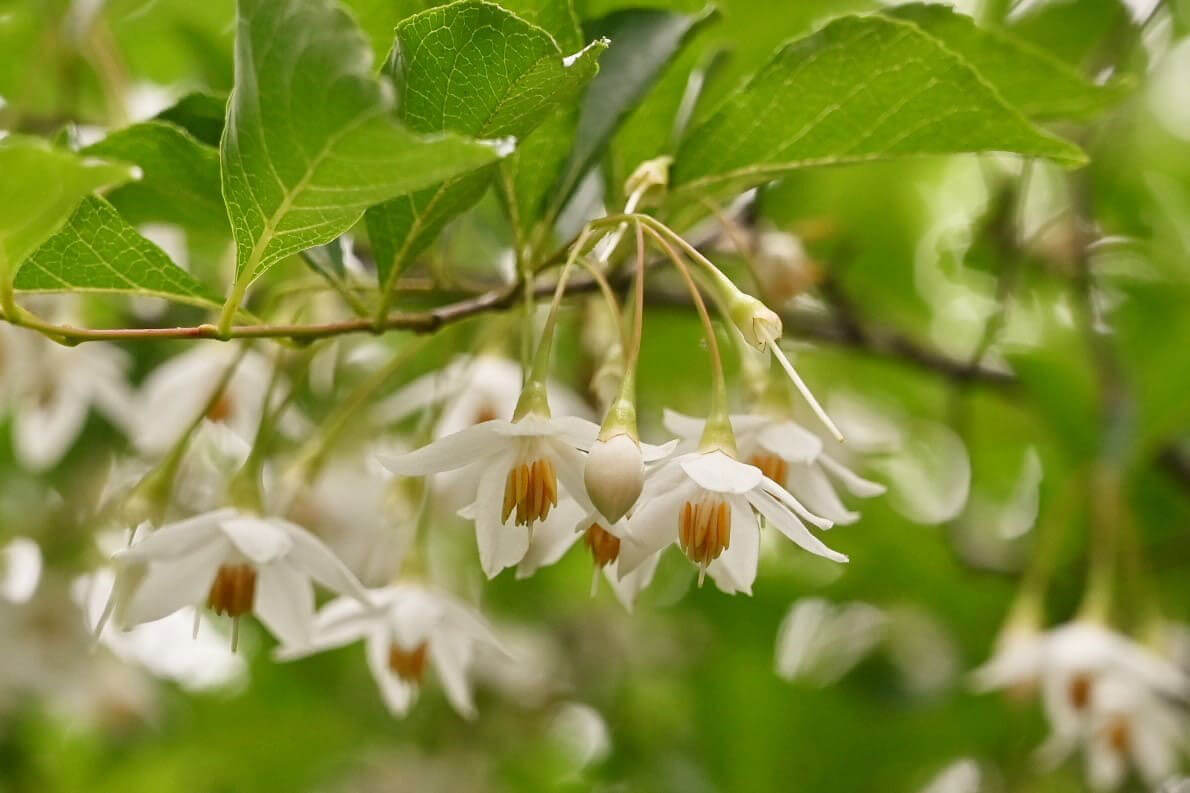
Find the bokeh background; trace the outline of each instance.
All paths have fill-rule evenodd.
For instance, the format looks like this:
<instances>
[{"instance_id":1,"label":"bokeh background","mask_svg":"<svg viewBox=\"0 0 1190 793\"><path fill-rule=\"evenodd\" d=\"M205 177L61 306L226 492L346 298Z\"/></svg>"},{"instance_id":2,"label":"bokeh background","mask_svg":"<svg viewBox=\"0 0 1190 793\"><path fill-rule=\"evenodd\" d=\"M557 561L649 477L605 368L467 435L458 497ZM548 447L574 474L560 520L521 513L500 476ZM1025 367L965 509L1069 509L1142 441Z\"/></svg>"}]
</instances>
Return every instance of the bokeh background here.
<instances>
[{"instance_id":1,"label":"bokeh background","mask_svg":"<svg viewBox=\"0 0 1190 793\"><path fill-rule=\"evenodd\" d=\"M1035 163L1026 182L1011 158L964 156L805 171L761 191L746 212L744 233L772 242L770 284L807 340L798 363L833 411L892 430L895 444L853 462L891 492L858 505L864 518L828 537L852 562L844 568L766 542L753 597L730 597L696 583L690 564L672 552L631 615L605 589L590 597L590 560L578 549L529 580L481 580L469 526L441 515L430 524L423 566L490 617L517 652L516 665L480 664L477 720L460 719L432 683L408 718L396 721L383 708L357 645L296 663L274 664L267 635L245 624L237 663L220 652L162 673L140 652L92 646L75 581L102 563L94 507L128 445L123 423L94 409L65 459L48 471L32 472L12 453L11 417L22 404L6 397L0 422L0 546L18 535L37 542L44 564L36 590L26 602L0 601L0 792L601 790L646 791L916 791L950 770L939 790L1074 791L1085 789L1078 763L1042 772L1031 754L1047 728L1035 702L972 692L966 674L989 655L1041 525L1061 534L1059 567L1047 604L1052 621L1069 618L1082 592L1087 530L1083 499L1058 496L1100 442L1097 360L1081 328L1079 222L1096 228L1094 309L1127 389L1128 510L1148 562L1139 580L1174 624L1190 619L1190 451L1183 447L1190 416L1190 2L1133 5L1115 0L1001 2L978 11L1092 76L1111 66L1129 88L1117 107L1085 124L1059 128L1087 148L1092 163L1074 174ZM154 114L191 89L225 92L232 86L233 0L8 0L0 4L0 129L84 138ZM719 13L660 76L657 96L707 64L708 97L723 96L777 47L835 15L875 8L869 2L718 0ZM704 411L709 380L698 323L687 307L666 305L664 278L647 313L639 383L645 439L661 440L661 409ZM778 632L789 611L808 598L821 598L857 618L811 668L789 679L778 673ZM436 257L481 280L504 246L498 202L491 196L450 227ZM402 380L442 367L458 351L517 352L512 321L497 316L449 330L416 355ZM567 306L555 377L595 405L588 383L599 363L592 308L580 300ZM230 272L229 242L216 231L187 227L173 241L191 268L215 283ZM129 393L182 342L125 345ZM393 15L421 9L417 0L347 1L375 35ZM579 0L577 12L594 30L608 13L637 6L683 7L663 0ZM94 299L79 309L97 323L120 324L156 307ZM296 401L315 422L334 401L305 388ZM745 279L743 263L724 240L715 259ZM362 439L347 435L343 455L362 454ZM185 629L166 652L187 653ZM605 168L622 181L614 146ZM366 375L368 356L344 381ZM397 338L352 344L405 345ZM418 416L395 429L416 430Z\"/></svg>"}]
</instances>

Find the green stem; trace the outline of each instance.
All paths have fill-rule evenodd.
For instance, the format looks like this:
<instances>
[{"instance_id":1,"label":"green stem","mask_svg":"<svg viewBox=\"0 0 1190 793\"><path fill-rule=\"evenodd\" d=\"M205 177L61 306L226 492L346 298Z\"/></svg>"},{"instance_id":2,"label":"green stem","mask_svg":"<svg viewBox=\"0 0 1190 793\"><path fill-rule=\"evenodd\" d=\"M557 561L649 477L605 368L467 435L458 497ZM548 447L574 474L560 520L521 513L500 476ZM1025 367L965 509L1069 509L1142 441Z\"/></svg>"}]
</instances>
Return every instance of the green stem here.
<instances>
[{"instance_id":1,"label":"green stem","mask_svg":"<svg viewBox=\"0 0 1190 793\"><path fill-rule=\"evenodd\" d=\"M1118 541L1117 530L1122 511L1122 489L1119 470L1107 463L1099 462L1090 477L1092 508L1089 513L1092 525L1086 589L1078 614L1082 618L1105 622L1109 620L1111 615Z\"/></svg>"}]
</instances>

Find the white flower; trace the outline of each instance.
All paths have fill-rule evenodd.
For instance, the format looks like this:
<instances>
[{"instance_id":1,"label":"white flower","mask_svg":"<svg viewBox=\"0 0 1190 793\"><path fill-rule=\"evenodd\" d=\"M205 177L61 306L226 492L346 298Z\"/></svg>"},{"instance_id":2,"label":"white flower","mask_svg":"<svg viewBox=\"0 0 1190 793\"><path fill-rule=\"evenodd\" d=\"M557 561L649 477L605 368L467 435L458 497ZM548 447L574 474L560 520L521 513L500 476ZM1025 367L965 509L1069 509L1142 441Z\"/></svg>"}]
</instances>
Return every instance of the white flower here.
<instances>
[{"instance_id":1,"label":"white flower","mask_svg":"<svg viewBox=\"0 0 1190 793\"><path fill-rule=\"evenodd\" d=\"M606 520L614 523L622 518L636 502L643 488L645 477L645 458L639 442L626 433L620 433L607 440L596 440L592 446L584 467L584 480L589 499Z\"/></svg>"},{"instance_id":2,"label":"white flower","mask_svg":"<svg viewBox=\"0 0 1190 793\"><path fill-rule=\"evenodd\" d=\"M236 618L253 612L279 640L293 645L305 642L314 612L314 580L337 593L363 598L367 595L355 578L321 541L301 527L277 517L261 517L227 508L166 525L139 538L132 547L113 556L118 576L113 592L111 612L119 627L126 629L162 618L188 606L206 606L216 613Z\"/></svg>"},{"instance_id":3,"label":"white flower","mask_svg":"<svg viewBox=\"0 0 1190 793\"><path fill-rule=\"evenodd\" d=\"M281 659L292 659L343 646L363 638L368 666L380 689L384 702L394 715L401 716L408 712L424 679L426 668L432 666L450 702L461 715L470 718L476 713L468 677L476 651L482 646L500 650L500 644L482 617L472 609L447 595L409 583L369 591L372 608L350 598L339 598L324 607L317 617L310 643L284 646L277 651Z\"/></svg>"},{"instance_id":4,"label":"white flower","mask_svg":"<svg viewBox=\"0 0 1190 793\"><path fill-rule=\"evenodd\" d=\"M35 541L24 537L16 537L0 548L0 597L12 603L23 603L28 601L36 590L42 571L42 557L40 548Z\"/></svg>"},{"instance_id":5,"label":"white flower","mask_svg":"<svg viewBox=\"0 0 1190 793\"><path fill-rule=\"evenodd\" d=\"M837 494L831 480L836 480L856 497L871 497L884 493L884 486L861 477L824 451L822 439L792 420L762 415L732 415L730 420L735 435L740 458L757 467L768 477L786 489L814 512L838 524L853 523L860 515L846 508ZM692 442L698 442L706 421L665 409L664 424L671 433Z\"/></svg>"},{"instance_id":6,"label":"white flower","mask_svg":"<svg viewBox=\"0 0 1190 793\"><path fill-rule=\"evenodd\" d=\"M214 341L203 341L167 361L152 372L142 383L138 397L138 420L134 441L142 452L152 455L164 453L178 440L212 396L211 392L239 353L235 345ZM244 355L222 393L208 411L207 419L230 429L237 437L249 443L254 439L261 417L263 402L272 377L272 363L258 351L250 350ZM282 417L280 427L285 434L296 435L302 431L305 421L295 409L289 409ZM276 406L285 398L287 386L281 382L270 398Z\"/></svg>"},{"instance_id":7,"label":"white flower","mask_svg":"<svg viewBox=\"0 0 1190 793\"><path fill-rule=\"evenodd\" d=\"M472 484L473 502L459 513L475 522L481 565L489 578L522 560L528 548L531 533L551 519L572 527L577 517L570 508L554 510L557 506L573 501L584 508L587 502L583 480L583 454L594 442L599 429L594 423L573 416L549 418L532 413L518 421L492 419L468 427L404 455L381 457L382 463L396 474L414 476L461 469L467 481Z\"/></svg>"},{"instance_id":8,"label":"white flower","mask_svg":"<svg viewBox=\"0 0 1190 793\"><path fill-rule=\"evenodd\" d=\"M845 675L869 654L887 635L890 617L877 607L861 602L838 604L819 598L802 598L792 605L779 627L776 642L775 663L777 675L787 680L807 679L820 685L833 683Z\"/></svg>"},{"instance_id":9,"label":"white flower","mask_svg":"<svg viewBox=\"0 0 1190 793\"><path fill-rule=\"evenodd\" d=\"M1144 757L1132 756L1143 773L1158 766L1169 740L1158 740L1170 731L1159 725L1166 722L1167 699L1184 700L1190 693L1190 682L1182 671L1159 655L1092 620L1079 619L1044 633L1022 630L1006 634L993 658L974 673L974 683L981 689L1020 689L1040 685L1043 705L1053 733L1038 752L1043 761L1052 765L1061 761L1081 743L1086 743L1089 778L1099 788L1114 787L1122 778L1129 753L1140 752ZM1124 713L1140 714L1121 722Z\"/></svg>"},{"instance_id":10,"label":"white flower","mask_svg":"<svg viewBox=\"0 0 1190 793\"><path fill-rule=\"evenodd\" d=\"M702 572L709 573L723 592L750 592L757 571L760 528L754 509L771 525L805 550L842 563L848 558L828 548L808 531L801 520L829 529L831 522L812 513L755 466L741 463L720 450L684 454L666 461L649 480L628 525L628 537L620 551L619 572L628 575L650 556L672 543L677 543Z\"/></svg>"},{"instance_id":11,"label":"white flower","mask_svg":"<svg viewBox=\"0 0 1190 793\"><path fill-rule=\"evenodd\" d=\"M0 360L4 361L5 388L13 417L12 428L14 451L19 462L29 470L40 471L51 468L59 462L77 439L93 406L121 430L129 430L135 417L133 392L125 380L130 358L117 347L97 342L68 347L57 344L34 332L18 328L7 328L0 340Z\"/></svg>"},{"instance_id":12,"label":"white flower","mask_svg":"<svg viewBox=\"0 0 1190 793\"><path fill-rule=\"evenodd\" d=\"M106 624L97 634L99 642L121 660L143 667L155 676L175 681L188 690L205 690L224 687L243 679L247 667L244 659L230 649L227 637L220 633L210 619L194 607L184 607L161 619L139 625L127 631L118 631ZM77 579L72 587L75 600L83 609L88 629L94 633L99 626L106 604L111 596L116 577L112 570L105 568Z\"/></svg>"}]
</instances>

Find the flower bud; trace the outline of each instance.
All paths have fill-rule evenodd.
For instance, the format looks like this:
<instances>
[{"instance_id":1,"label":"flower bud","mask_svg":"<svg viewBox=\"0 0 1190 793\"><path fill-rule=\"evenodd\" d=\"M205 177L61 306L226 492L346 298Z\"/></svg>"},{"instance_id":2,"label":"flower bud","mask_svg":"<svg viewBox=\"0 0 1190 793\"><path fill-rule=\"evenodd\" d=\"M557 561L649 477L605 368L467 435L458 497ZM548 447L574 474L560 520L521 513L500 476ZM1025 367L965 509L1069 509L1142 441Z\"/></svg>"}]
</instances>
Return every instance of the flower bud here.
<instances>
[{"instance_id":1,"label":"flower bud","mask_svg":"<svg viewBox=\"0 0 1190 793\"><path fill-rule=\"evenodd\" d=\"M729 305L729 313L733 322L749 344L759 350L764 350L769 342L780 338L782 334L782 322L779 316L756 298L743 292L737 292L732 298Z\"/></svg>"},{"instance_id":2,"label":"flower bud","mask_svg":"<svg viewBox=\"0 0 1190 793\"><path fill-rule=\"evenodd\" d=\"M626 433L620 433L606 440L596 440L587 458L584 474L585 485L591 502L610 523L616 523L630 510L640 496L644 480L644 462L640 443Z\"/></svg>"}]
</instances>

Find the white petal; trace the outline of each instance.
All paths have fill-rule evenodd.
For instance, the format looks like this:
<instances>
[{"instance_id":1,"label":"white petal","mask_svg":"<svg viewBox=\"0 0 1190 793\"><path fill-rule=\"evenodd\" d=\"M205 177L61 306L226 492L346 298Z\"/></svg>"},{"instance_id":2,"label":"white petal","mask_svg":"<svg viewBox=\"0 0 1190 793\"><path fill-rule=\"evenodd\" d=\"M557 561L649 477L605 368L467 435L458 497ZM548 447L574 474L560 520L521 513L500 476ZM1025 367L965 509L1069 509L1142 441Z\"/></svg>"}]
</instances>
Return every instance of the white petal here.
<instances>
[{"instance_id":1,"label":"white petal","mask_svg":"<svg viewBox=\"0 0 1190 793\"><path fill-rule=\"evenodd\" d=\"M807 507L812 512L827 518L836 524L846 525L855 522L860 517L858 513L847 509L840 500L829 480L820 468L813 464L800 464L792 467L785 485L789 492Z\"/></svg>"},{"instance_id":2,"label":"white petal","mask_svg":"<svg viewBox=\"0 0 1190 793\"><path fill-rule=\"evenodd\" d=\"M389 641L386 634L378 632L369 636L366 643L366 657L369 668L380 690L382 698L390 712L394 715L400 717L405 715L411 706L417 690L399 678L388 666Z\"/></svg>"},{"instance_id":3,"label":"white petal","mask_svg":"<svg viewBox=\"0 0 1190 793\"><path fill-rule=\"evenodd\" d=\"M757 434L758 443L767 450L789 462L796 463L810 462L816 459L822 451L822 441L815 435L792 421L771 422Z\"/></svg>"},{"instance_id":4,"label":"white petal","mask_svg":"<svg viewBox=\"0 0 1190 793\"><path fill-rule=\"evenodd\" d=\"M482 569L490 579L505 568L517 564L527 552L529 543L529 533L527 527L514 524L512 514L507 524L501 521L504 490L509 468L507 457L501 464L490 466L481 477L475 503L471 511L475 519L476 536Z\"/></svg>"},{"instance_id":5,"label":"white petal","mask_svg":"<svg viewBox=\"0 0 1190 793\"><path fill-rule=\"evenodd\" d=\"M43 471L56 465L66 454L83 428L90 406L90 394L81 393L67 383L57 383L47 394L45 399L29 399L18 405L13 421L12 430L16 456L23 466L34 471Z\"/></svg>"},{"instance_id":6,"label":"white petal","mask_svg":"<svg viewBox=\"0 0 1190 793\"><path fill-rule=\"evenodd\" d=\"M257 565L264 565L281 558L290 552L294 544L286 530L267 519L252 517L238 516L221 520L218 526L241 553Z\"/></svg>"},{"instance_id":7,"label":"white petal","mask_svg":"<svg viewBox=\"0 0 1190 793\"><path fill-rule=\"evenodd\" d=\"M618 573L622 577L632 572L651 555L677 540L680 510L694 488L690 483L651 495L643 494L636 510L628 522L627 535L622 543L618 564Z\"/></svg>"},{"instance_id":8,"label":"white petal","mask_svg":"<svg viewBox=\"0 0 1190 793\"><path fill-rule=\"evenodd\" d=\"M588 452L598 436L600 429L599 425L586 419L576 416L558 416L551 419L550 423L555 437L573 448Z\"/></svg>"},{"instance_id":9,"label":"white petal","mask_svg":"<svg viewBox=\"0 0 1190 793\"><path fill-rule=\"evenodd\" d=\"M824 453L817 458L817 462L832 476L840 481L852 495L863 498L879 496L886 491L886 487L882 484L861 477L843 465L828 454Z\"/></svg>"},{"instance_id":10,"label":"white petal","mask_svg":"<svg viewBox=\"0 0 1190 793\"><path fill-rule=\"evenodd\" d=\"M477 424L433 442L415 451L400 455L383 455L379 457L381 463L393 473L406 476L416 476L459 468L504 448L506 443L497 431L509 422L492 420Z\"/></svg>"},{"instance_id":11,"label":"white petal","mask_svg":"<svg viewBox=\"0 0 1190 793\"><path fill-rule=\"evenodd\" d=\"M381 618L376 612L371 611L359 601L351 597L339 597L324 606L313 619L307 643L303 645L281 646L274 653L275 659L283 661L294 660L311 654L341 647L359 640L370 633Z\"/></svg>"},{"instance_id":12,"label":"white petal","mask_svg":"<svg viewBox=\"0 0 1190 793\"><path fill-rule=\"evenodd\" d=\"M748 500L766 519L768 523L805 550L837 562L847 562L849 557L832 550L811 534L796 516L766 493L759 491L755 491L748 496Z\"/></svg>"},{"instance_id":13,"label":"white petal","mask_svg":"<svg viewBox=\"0 0 1190 793\"><path fill-rule=\"evenodd\" d=\"M42 568L42 555L39 547L35 541L24 537L15 537L0 549L0 597L13 603L24 603L32 597L40 579Z\"/></svg>"},{"instance_id":14,"label":"white petal","mask_svg":"<svg viewBox=\"0 0 1190 793\"><path fill-rule=\"evenodd\" d=\"M120 553L120 557L130 560L146 561L176 558L192 553L195 549L214 540L221 540L220 522L238 515L237 510L225 509L198 515L185 520L167 524L153 531L138 531L136 540L132 547Z\"/></svg>"},{"instance_id":15,"label":"white petal","mask_svg":"<svg viewBox=\"0 0 1190 793\"><path fill-rule=\"evenodd\" d=\"M765 477L759 468L739 462L721 451L691 454L680 458L680 465L689 477L704 489L715 492L738 493L745 493L757 487Z\"/></svg>"},{"instance_id":16,"label":"white petal","mask_svg":"<svg viewBox=\"0 0 1190 793\"><path fill-rule=\"evenodd\" d=\"M760 491L768 495L806 521L822 529L829 529L834 525L831 521L810 511L781 486L766 477L761 484Z\"/></svg>"},{"instance_id":17,"label":"white petal","mask_svg":"<svg viewBox=\"0 0 1190 793\"><path fill-rule=\"evenodd\" d=\"M352 597L368 603L368 592L355 576L337 556L317 537L299 525L279 519L273 518L273 523L285 530L292 545L289 555L289 561L315 581L335 593Z\"/></svg>"},{"instance_id":18,"label":"white petal","mask_svg":"<svg viewBox=\"0 0 1190 793\"><path fill-rule=\"evenodd\" d=\"M593 509L584 483L584 469L585 455L573 448L558 440L547 442L551 459L554 464L559 486L559 495L568 495L584 509L589 511Z\"/></svg>"},{"instance_id":19,"label":"white petal","mask_svg":"<svg viewBox=\"0 0 1190 793\"><path fill-rule=\"evenodd\" d=\"M1112 746L1106 736L1093 736L1087 743L1084 750L1087 777L1091 788L1097 791L1114 790L1122 784L1127 772L1126 758Z\"/></svg>"},{"instance_id":20,"label":"white petal","mask_svg":"<svg viewBox=\"0 0 1190 793\"><path fill-rule=\"evenodd\" d=\"M751 595L751 589L757 573L759 554L759 526L746 500L739 496L731 498L732 520L729 547L707 566L707 572L723 592L730 594L741 592Z\"/></svg>"},{"instance_id":21,"label":"white petal","mask_svg":"<svg viewBox=\"0 0 1190 793\"><path fill-rule=\"evenodd\" d=\"M563 499L545 521L535 525L527 551L518 564L516 575L518 579L528 578L540 568L554 564L565 554L582 535L579 530L583 522L593 520L590 510L584 509L571 499Z\"/></svg>"},{"instance_id":22,"label":"white petal","mask_svg":"<svg viewBox=\"0 0 1190 793\"><path fill-rule=\"evenodd\" d=\"M705 425L704 420L666 408L663 412L663 425L668 431L681 438L697 441L702 435Z\"/></svg>"},{"instance_id":23,"label":"white petal","mask_svg":"<svg viewBox=\"0 0 1190 793\"><path fill-rule=\"evenodd\" d=\"M661 555L659 551L645 557L633 571L620 577L618 569L619 561L604 568L604 576L609 583L617 599L630 614L633 610L635 601L639 595L651 582L655 574Z\"/></svg>"},{"instance_id":24,"label":"white petal","mask_svg":"<svg viewBox=\"0 0 1190 793\"><path fill-rule=\"evenodd\" d=\"M1137 717L1131 725L1130 743L1132 756L1137 768L1149 787L1156 789L1176 772L1178 765L1177 744L1172 741L1146 719Z\"/></svg>"},{"instance_id":25,"label":"white petal","mask_svg":"<svg viewBox=\"0 0 1190 793\"><path fill-rule=\"evenodd\" d=\"M646 463L653 463L664 459L672 455L680 443L679 439L674 439L660 445L656 445L642 442L641 447L643 458Z\"/></svg>"},{"instance_id":26,"label":"white petal","mask_svg":"<svg viewBox=\"0 0 1190 793\"><path fill-rule=\"evenodd\" d=\"M314 613L314 591L309 578L284 560L259 566L255 597L254 612L260 620L279 641L288 646L302 646L308 642Z\"/></svg>"},{"instance_id":27,"label":"white petal","mask_svg":"<svg viewBox=\"0 0 1190 793\"><path fill-rule=\"evenodd\" d=\"M466 669L470 662L471 652L470 641L464 636L447 632L436 635L429 645L429 654L445 693L455 710L468 719L475 717L476 711L470 687L466 678Z\"/></svg>"},{"instance_id":28,"label":"white petal","mask_svg":"<svg viewBox=\"0 0 1190 793\"><path fill-rule=\"evenodd\" d=\"M122 627L126 628L165 617L184 606L204 604L219 567L231 551L230 542L218 541L198 547L189 554L168 560L149 563L141 580L132 585L126 601L117 605L117 618ZM136 574L135 570L120 574Z\"/></svg>"}]
</instances>

